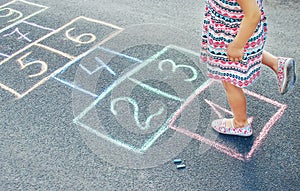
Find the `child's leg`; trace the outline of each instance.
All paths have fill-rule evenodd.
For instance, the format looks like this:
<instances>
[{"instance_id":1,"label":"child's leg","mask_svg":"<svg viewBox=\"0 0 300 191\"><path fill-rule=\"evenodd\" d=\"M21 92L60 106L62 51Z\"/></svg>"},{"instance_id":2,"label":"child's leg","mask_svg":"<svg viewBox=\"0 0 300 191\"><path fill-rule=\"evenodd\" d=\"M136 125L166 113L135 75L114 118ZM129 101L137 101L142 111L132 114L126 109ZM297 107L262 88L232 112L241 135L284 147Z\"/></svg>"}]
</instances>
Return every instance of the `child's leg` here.
<instances>
[{"instance_id":1,"label":"child's leg","mask_svg":"<svg viewBox=\"0 0 300 191\"><path fill-rule=\"evenodd\" d=\"M226 91L228 102L232 111L234 115L234 127L243 127L248 124L247 118L246 105L246 98L244 93L242 89L233 85L228 82L223 81L223 85ZM228 124L229 122L226 124L227 128L230 124Z\"/></svg>"},{"instance_id":2,"label":"child's leg","mask_svg":"<svg viewBox=\"0 0 300 191\"><path fill-rule=\"evenodd\" d=\"M277 57L266 51L263 51L262 59L262 63L272 69L275 73L277 76L278 70L278 57Z\"/></svg>"},{"instance_id":3,"label":"child's leg","mask_svg":"<svg viewBox=\"0 0 300 191\"><path fill-rule=\"evenodd\" d=\"M246 110L246 98L243 90L240 88L231 84L228 82L223 81L223 85L225 89L228 101L234 116L234 118L228 119L226 118L213 120L211 125L213 129L222 134L234 135L247 137L252 135L252 129L250 120L248 123L248 120Z\"/></svg>"}]
</instances>

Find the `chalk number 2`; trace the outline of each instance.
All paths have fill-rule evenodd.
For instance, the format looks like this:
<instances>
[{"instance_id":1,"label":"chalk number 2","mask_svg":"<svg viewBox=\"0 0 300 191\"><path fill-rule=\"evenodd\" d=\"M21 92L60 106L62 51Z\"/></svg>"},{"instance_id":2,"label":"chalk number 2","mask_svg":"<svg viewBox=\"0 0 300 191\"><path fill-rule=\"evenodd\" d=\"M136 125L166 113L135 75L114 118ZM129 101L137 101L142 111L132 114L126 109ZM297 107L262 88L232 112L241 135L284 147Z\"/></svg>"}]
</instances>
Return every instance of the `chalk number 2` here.
<instances>
[{"instance_id":1,"label":"chalk number 2","mask_svg":"<svg viewBox=\"0 0 300 191\"><path fill-rule=\"evenodd\" d=\"M117 98L112 101L111 104L111 110L114 115L116 115L118 114L115 108L117 102L122 101L129 102L134 108L134 113L133 113L136 124L141 130L145 130L149 128L150 127L150 123L151 121L154 117L162 114L164 110L164 108L162 107L156 112L155 113L150 115L146 120L144 124L141 123L139 119L139 108L137 103L136 100L133 99L129 97L120 97L122 98Z\"/></svg>"}]
</instances>

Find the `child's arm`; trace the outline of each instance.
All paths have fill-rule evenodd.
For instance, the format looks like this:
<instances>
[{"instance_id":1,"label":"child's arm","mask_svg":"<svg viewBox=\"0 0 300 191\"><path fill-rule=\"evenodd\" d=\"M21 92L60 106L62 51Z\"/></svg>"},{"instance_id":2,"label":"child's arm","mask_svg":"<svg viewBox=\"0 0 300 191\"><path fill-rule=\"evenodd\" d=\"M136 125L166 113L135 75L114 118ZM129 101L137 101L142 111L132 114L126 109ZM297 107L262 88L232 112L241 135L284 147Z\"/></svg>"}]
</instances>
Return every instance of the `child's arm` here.
<instances>
[{"instance_id":1,"label":"child's arm","mask_svg":"<svg viewBox=\"0 0 300 191\"><path fill-rule=\"evenodd\" d=\"M228 57L229 60L237 62L238 61L242 60L242 59L244 52L244 47L248 41L249 39L253 34L260 20L261 16L261 12L256 0L237 0L238 3L242 9L244 13L244 18L243 18L237 35L233 41L228 47L227 51Z\"/></svg>"}]
</instances>

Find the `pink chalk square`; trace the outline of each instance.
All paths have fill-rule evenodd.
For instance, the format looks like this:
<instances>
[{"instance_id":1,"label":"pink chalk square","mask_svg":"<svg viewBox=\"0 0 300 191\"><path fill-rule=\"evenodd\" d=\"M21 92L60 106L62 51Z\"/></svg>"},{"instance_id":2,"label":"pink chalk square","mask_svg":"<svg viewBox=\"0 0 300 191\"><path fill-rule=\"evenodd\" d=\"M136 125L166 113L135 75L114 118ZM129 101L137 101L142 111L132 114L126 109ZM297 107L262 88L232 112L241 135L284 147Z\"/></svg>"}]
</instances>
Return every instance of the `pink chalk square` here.
<instances>
[{"instance_id":1,"label":"pink chalk square","mask_svg":"<svg viewBox=\"0 0 300 191\"><path fill-rule=\"evenodd\" d=\"M184 127L179 127L174 125L181 115L189 105L193 103L194 100L203 92L207 89L213 84L220 83L216 81L212 81L209 83L201 89L200 89L183 104L179 109L171 120L169 124L169 128L190 137L216 149L219 151L239 160L244 161L249 161L253 156L258 149L262 146L263 142L268 135L269 132L276 122L281 118L285 111L288 105L283 104L271 99L264 96L248 90L244 89L246 95L263 102L270 104L276 108L276 112L271 116L263 126L261 130L256 137L253 137L254 141L249 151L245 153L241 153L236 149L231 148L229 145L212 140L203 136L203 135L188 130ZM219 105L214 103L213 100L204 100L214 111L221 119L222 115L217 111L220 110L230 115L233 115L232 112Z\"/></svg>"}]
</instances>

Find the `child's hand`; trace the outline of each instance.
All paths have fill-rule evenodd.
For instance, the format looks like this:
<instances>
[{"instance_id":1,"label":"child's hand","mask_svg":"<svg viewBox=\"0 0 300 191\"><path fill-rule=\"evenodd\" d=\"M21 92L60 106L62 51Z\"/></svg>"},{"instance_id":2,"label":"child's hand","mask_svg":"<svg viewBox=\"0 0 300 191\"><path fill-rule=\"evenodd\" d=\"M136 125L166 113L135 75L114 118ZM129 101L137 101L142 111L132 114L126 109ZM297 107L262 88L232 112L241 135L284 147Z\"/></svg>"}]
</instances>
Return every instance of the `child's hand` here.
<instances>
[{"instance_id":1,"label":"child's hand","mask_svg":"<svg viewBox=\"0 0 300 191\"><path fill-rule=\"evenodd\" d=\"M243 45L242 47L238 45L238 44L233 41L234 42L230 43L227 49L227 56L230 61L237 62L242 60L244 53L244 49Z\"/></svg>"}]
</instances>

